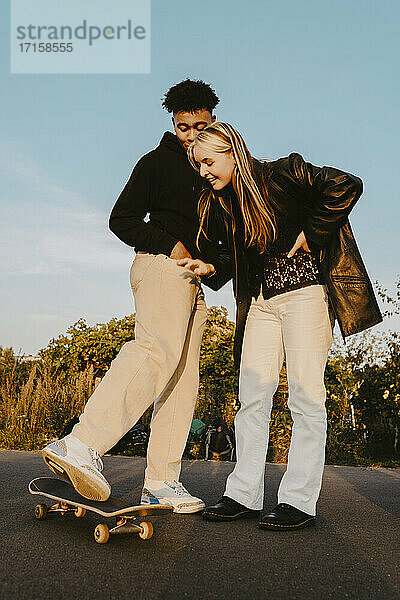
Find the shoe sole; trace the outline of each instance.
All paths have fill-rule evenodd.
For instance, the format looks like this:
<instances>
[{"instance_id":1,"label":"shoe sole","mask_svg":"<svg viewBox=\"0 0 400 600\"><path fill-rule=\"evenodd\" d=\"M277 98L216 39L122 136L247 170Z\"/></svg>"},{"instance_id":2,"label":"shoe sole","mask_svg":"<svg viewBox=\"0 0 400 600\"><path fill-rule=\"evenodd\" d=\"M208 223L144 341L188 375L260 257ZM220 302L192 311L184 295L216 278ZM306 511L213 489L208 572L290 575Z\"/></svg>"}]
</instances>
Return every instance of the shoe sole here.
<instances>
[{"instance_id":1,"label":"shoe sole","mask_svg":"<svg viewBox=\"0 0 400 600\"><path fill-rule=\"evenodd\" d=\"M201 506L187 507L176 507L170 502L166 499L160 498L157 503L145 502L141 501L141 505L146 506L156 506L159 504L173 506L173 512L177 514L193 514L204 510L205 504Z\"/></svg>"},{"instance_id":2,"label":"shoe sole","mask_svg":"<svg viewBox=\"0 0 400 600\"><path fill-rule=\"evenodd\" d=\"M174 508L173 512L177 514L193 514L204 510L205 506L206 505L198 507L191 508L193 509L187 508L180 508L172 507Z\"/></svg>"},{"instance_id":3,"label":"shoe sole","mask_svg":"<svg viewBox=\"0 0 400 600\"><path fill-rule=\"evenodd\" d=\"M267 523L259 523L259 529L273 530L277 531L278 530L296 530L315 526L315 519L310 519L295 525L286 525Z\"/></svg>"},{"instance_id":4,"label":"shoe sole","mask_svg":"<svg viewBox=\"0 0 400 600\"><path fill-rule=\"evenodd\" d=\"M77 492L85 498L94 501L104 501L108 499L112 490L104 485L101 487L101 483L89 480L81 470L62 458L62 457L45 448L42 451L42 455L47 466L55 473L72 485Z\"/></svg>"},{"instance_id":5,"label":"shoe sole","mask_svg":"<svg viewBox=\"0 0 400 600\"><path fill-rule=\"evenodd\" d=\"M240 514L230 516L226 515L222 516L223 515L218 515L214 513L210 513L204 512L202 515L202 519L210 521L230 521L238 519L251 519L258 518L260 514L239 513Z\"/></svg>"}]
</instances>

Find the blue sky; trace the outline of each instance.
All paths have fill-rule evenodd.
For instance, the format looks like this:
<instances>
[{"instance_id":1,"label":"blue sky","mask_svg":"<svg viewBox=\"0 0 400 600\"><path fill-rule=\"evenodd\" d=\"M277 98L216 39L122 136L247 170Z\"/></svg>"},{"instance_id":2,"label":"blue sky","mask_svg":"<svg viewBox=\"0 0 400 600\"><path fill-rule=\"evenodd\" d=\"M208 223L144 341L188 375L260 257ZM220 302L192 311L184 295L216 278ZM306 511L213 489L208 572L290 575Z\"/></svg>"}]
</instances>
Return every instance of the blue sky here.
<instances>
[{"instance_id":1,"label":"blue sky","mask_svg":"<svg viewBox=\"0 0 400 600\"><path fill-rule=\"evenodd\" d=\"M399 271L399 240L400 192L397 184L399 129L398 24L400 20L400 4L396 1L345 0L227 1L189 3L182 0L152 0L151 73L139 75L11 75L9 63L9 3L0 2L1 57L0 62L0 152L1 248L0 345L34 354L81 317L91 324L134 312L128 272L134 253L108 231L107 221L111 209L139 157L157 145L164 131L170 128L170 116L159 107L165 90L188 76L210 82L221 99L216 118L230 122L241 131L253 155L272 159L297 151L316 165L333 165L362 177L365 191L351 215L351 223L371 277L392 290ZM226 305L233 320L235 308L229 283L220 293L206 292L208 305Z\"/></svg>"}]
</instances>

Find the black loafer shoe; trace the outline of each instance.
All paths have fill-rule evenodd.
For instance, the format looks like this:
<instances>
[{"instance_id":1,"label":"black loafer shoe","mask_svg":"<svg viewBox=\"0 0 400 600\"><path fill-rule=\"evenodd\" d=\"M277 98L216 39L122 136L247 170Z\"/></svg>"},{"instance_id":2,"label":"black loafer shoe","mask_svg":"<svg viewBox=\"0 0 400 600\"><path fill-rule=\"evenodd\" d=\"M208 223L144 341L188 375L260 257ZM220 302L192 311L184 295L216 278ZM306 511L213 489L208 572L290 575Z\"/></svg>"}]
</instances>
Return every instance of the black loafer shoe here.
<instances>
[{"instance_id":1,"label":"black loafer shoe","mask_svg":"<svg viewBox=\"0 0 400 600\"><path fill-rule=\"evenodd\" d=\"M247 507L224 495L217 504L212 506L206 507L202 514L203 519L208 520L217 521L232 520L242 518L254 518L259 516L260 512L261 511L248 509Z\"/></svg>"},{"instance_id":2,"label":"black loafer shoe","mask_svg":"<svg viewBox=\"0 0 400 600\"><path fill-rule=\"evenodd\" d=\"M259 525L260 529L277 530L290 530L299 529L316 525L315 524L315 516L310 515L290 505L283 503L279 503L273 510L271 513L263 515L260 520Z\"/></svg>"}]
</instances>

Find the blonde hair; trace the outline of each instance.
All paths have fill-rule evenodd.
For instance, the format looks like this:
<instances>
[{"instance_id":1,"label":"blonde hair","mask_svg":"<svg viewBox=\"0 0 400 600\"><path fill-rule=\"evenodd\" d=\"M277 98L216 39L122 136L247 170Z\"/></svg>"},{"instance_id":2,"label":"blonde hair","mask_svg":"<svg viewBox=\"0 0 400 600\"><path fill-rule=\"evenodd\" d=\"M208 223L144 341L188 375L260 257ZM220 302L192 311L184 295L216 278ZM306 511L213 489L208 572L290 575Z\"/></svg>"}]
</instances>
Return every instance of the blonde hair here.
<instances>
[{"instance_id":1,"label":"blonde hair","mask_svg":"<svg viewBox=\"0 0 400 600\"><path fill-rule=\"evenodd\" d=\"M276 224L274 212L268 204L268 191L265 177L258 178L261 191L255 180L255 169L256 163L262 164L252 157L242 137L230 124L222 122L215 122L201 131L188 149L188 158L194 169L199 170L199 166L194 157L194 150L196 146L201 145L211 151L224 153L231 151L235 162L232 178L232 185L239 201L243 218L245 233L245 242L247 246L255 245L260 251L264 251L269 244L276 239ZM226 212L231 216L234 228L236 225L234 217L222 196L216 194L214 190L206 188L201 191L198 205L199 227L196 241L198 246L201 233L206 237L205 225L207 226L210 207L212 201L218 201Z\"/></svg>"}]
</instances>

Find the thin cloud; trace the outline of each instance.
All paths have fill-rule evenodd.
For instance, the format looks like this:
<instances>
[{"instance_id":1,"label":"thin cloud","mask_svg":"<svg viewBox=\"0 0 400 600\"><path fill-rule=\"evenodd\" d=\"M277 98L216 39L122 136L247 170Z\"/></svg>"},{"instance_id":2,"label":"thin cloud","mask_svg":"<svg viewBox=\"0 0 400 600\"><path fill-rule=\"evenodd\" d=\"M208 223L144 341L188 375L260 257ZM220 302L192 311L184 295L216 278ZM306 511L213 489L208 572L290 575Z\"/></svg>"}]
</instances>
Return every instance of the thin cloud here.
<instances>
[{"instance_id":1,"label":"thin cloud","mask_svg":"<svg viewBox=\"0 0 400 600\"><path fill-rule=\"evenodd\" d=\"M114 271L126 266L127 257L132 254L132 250L118 242L108 229L108 213L102 210L96 210L85 197L55 181L41 171L38 165L30 164L26 157L19 156L10 159L0 155L0 170L4 178L18 182L18 193L12 185L2 195L7 197L2 209L3 215L2 221L3 231L0 236L1 244L0 252L1 272L16 275L37 275L70 273L89 269Z\"/></svg>"}]
</instances>

